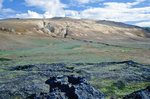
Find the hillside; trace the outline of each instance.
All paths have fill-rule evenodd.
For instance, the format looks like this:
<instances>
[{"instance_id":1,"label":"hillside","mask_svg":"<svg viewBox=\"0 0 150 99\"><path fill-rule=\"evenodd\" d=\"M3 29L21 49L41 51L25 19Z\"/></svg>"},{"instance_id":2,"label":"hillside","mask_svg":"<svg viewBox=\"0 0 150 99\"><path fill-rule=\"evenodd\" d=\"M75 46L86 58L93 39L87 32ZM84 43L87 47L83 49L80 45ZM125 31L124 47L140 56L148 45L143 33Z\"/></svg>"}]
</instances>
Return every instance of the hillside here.
<instances>
[{"instance_id":1,"label":"hillside","mask_svg":"<svg viewBox=\"0 0 150 99\"><path fill-rule=\"evenodd\" d=\"M81 39L94 40L101 41L105 40L109 41L116 40L120 41L123 40L128 40L133 38L135 39L141 37L146 38L150 37L150 34L146 31L143 29L139 27L125 24L117 22L107 21L103 20L99 21L95 20L86 20L82 19L82 20L67 18L53 18L51 19L10 19L0 20L0 28L1 32L8 32L12 34L25 35L36 35L43 34L49 36L55 37L70 38Z\"/></svg>"},{"instance_id":2,"label":"hillside","mask_svg":"<svg viewBox=\"0 0 150 99\"><path fill-rule=\"evenodd\" d=\"M62 86L67 83L71 83L68 85L65 85L66 89L71 84L71 86L76 87L76 90L81 91L87 95L87 91L84 89L91 88L97 92L97 89L104 94L106 99L120 99L124 97L131 97L126 95L142 89L146 90L145 88L150 85L150 33L139 27L116 22L100 20L82 20L66 18L54 18L50 19L10 19L0 20L0 98L4 99L8 99L13 98L20 99L25 98L30 99L42 97L46 97L46 95L50 95L50 88L46 83L46 81L49 81L50 77L59 78L54 80L55 83L60 83L60 80L62 80ZM74 82L68 80L66 79L72 75L76 75L72 79L81 78L76 76L82 76L86 78L85 83L87 79L90 84L86 84L80 87L80 79L74 81L79 83L79 87L74 86ZM51 94L57 96L57 92L63 96L65 95L63 89L63 93L57 91L61 91L57 88L56 92ZM65 75L66 77L64 78L57 75ZM92 90L88 92L93 94ZM53 85L52 82L47 83ZM148 93L145 90L144 93ZM71 87L69 90L73 89ZM73 93L75 91L70 91Z\"/></svg>"}]
</instances>

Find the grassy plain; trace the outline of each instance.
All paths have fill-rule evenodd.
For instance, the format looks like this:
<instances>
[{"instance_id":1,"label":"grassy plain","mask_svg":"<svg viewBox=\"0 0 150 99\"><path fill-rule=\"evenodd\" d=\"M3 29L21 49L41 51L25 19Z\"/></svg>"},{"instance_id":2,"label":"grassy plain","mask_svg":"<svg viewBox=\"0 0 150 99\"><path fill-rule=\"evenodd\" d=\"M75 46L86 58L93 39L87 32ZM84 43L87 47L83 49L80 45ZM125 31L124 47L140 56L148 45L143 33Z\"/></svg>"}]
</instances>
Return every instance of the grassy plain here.
<instances>
[{"instance_id":1,"label":"grassy plain","mask_svg":"<svg viewBox=\"0 0 150 99\"><path fill-rule=\"evenodd\" d=\"M0 79L0 83L6 82L14 78L22 75L27 73L27 71L12 71L8 71L7 68L14 66L19 66L31 64L39 64L46 63L44 64L59 63L90 63L111 62L118 62L128 60L132 60L139 63L146 64L150 64L150 44L124 43L115 43L110 42L109 45L96 43L94 42L87 42L69 39L63 39L43 37L44 38L38 37L27 37L28 42L30 42L27 47L26 45L19 47L15 45L13 47L6 49L1 49L1 46L0 49L0 73L1 77ZM83 70L90 74L91 74L89 81L91 85L103 92L104 92L107 98L114 97L120 98L123 96L139 89L141 89L149 85L150 85L150 83L142 80L135 83L133 80L133 82L129 82L123 81L123 77L127 75L127 73L132 74L143 75L141 74L145 72L143 71L137 71L138 67L129 67L128 69L124 69L126 65L119 64L121 65L113 65L101 67L92 67L91 65L74 67L76 68L75 69ZM121 86L115 86L114 83L119 82L117 81L122 81ZM2 77L4 75L9 77L5 79L2 78ZM75 74L82 75L82 73L72 73ZM29 72L38 72L36 71L28 71ZM117 72L117 70L119 71L121 72ZM101 75L97 74L101 73ZM43 80L47 80L45 79L43 78ZM71 67L73 66L68 66Z\"/></svg>"}]
</instances>

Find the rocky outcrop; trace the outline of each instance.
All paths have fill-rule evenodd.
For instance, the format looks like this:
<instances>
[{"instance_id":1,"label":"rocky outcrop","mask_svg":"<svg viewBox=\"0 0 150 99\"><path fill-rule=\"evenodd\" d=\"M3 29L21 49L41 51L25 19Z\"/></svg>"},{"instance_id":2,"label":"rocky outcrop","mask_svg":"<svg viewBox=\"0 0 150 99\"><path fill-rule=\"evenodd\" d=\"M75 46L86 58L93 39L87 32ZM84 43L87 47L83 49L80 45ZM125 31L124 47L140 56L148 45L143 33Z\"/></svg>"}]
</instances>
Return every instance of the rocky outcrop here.
<instances>
[{"instance_id":1,"label":"rocky outcrop","mask_svg":"<svg viewBox=\"0 0 150 99\"><path fill-rule=\"evenodd\" d=\"M50 87L50 93L43 95L33 97L36 98L34 97L39 98L58 99L104 99L104 94L101 92L95 89L91 86L90 85L85 78L79 76L73 75L58 75L60 76L52 77L48 80L45 83L49 85Z\"/></svg>"},{"instance_id":2,"label":"rocky outcrop","mask_svg":"<svg viewBox=\"0 0 150 99\"><path fill-rule=\"evenodd\" d=\"M150 86L147 87L147 88L134 92L124 97L123 99L150 99Z\"/></svg>"},{"instance_id":3,"label":"rocky outcrop","mask_svg":"<svg viewBox=\"0 0 150 99\"><path fill-rule=\"evenodd\" d=\"M0 31L10 32L14 33L16 31L12 28L10 28L0 27Z\"/></svg>"},{"instance_id":4,"label":"rocky outcrop","mask_svg":"<svg viewBox=\"0 0 150 99\"><path fill-rule=\"evenodd\" d=\"M106 88L110 90L112 92L114 92L113 88L117 88L120 90L126 90L126 84L128 83L137 84L150 81L149 77L150 73L150 65L141 64L130 60L131 61L112 62L90 63L63 63L41 64L34 64L19 66L1 67L0 70L1 70L0 75L1 75L0 82L0 99L12 99L15 97L19 98L17 97L24 98L29 97L29 99L34 99L34 97L36 97L42 99L42 97L49 97L47 98L52 97L49 99L56 99L56 97L62 97L66 99L72 96L68 96L68 94L74 95L74 97L82 96L89 97L95 97L102 96L104 95L99 93L96 89ZM112 84L106 86L102 84L101 85L101 81L105 81L107 80L117 81L116 82L112 82ZM1 61L5 62L10 60L9 59L1 58L0 61ZM106 96L108 96L113 97L115 94L113 93L113 96L107 94L106 92ZM83 77L77 76L73 76L74 74L79 75L83 75L81 76ZM92 86L90 86L88 82L86 80L90 81ZM63 76L59 76L57 75L62 75L63 73ZM46 82L48 84L45 84L45 80ZM50 84L50 89L49 87Z\"/></svg>"},{"instance_id":5,"label":"rocky outcrop","mask_svg":"<svg viewBox=\"0 0 150 99\"><path fill-rule=\"evenodd\" d=\"M59 37L66 38L68 36L69 32L69 25L66 24L68 23L60 24L55 24L57 23L43 21L43 28L42 26L41 31L45 33L46 34L48 34L52 36L53 37Z\"/></svg>"}]
</instances>

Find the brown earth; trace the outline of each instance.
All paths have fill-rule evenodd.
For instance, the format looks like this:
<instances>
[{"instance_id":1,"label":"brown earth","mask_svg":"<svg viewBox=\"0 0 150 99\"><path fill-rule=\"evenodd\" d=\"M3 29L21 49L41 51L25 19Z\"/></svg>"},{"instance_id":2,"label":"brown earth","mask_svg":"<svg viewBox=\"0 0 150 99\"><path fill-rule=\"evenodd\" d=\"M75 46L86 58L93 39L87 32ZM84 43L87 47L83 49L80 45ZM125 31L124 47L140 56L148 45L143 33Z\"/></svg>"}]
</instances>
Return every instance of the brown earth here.
<instances>
[{"instance_id":1,"label":"brown earth","mask_svg":"<svg viewBox=\"0 0 150 99\"><path fill-rule=\"evenodd\" d=\"M150 34L141 28L136 26L130 25L125 24L116 22L101 20L102 21L94 20L82 20L67 18L54 18L50 19L10 19L0 20L0 31L2 32L6 32L11 34L26 35L40 35L42 34L48 36L68 38L83 39L91 40L104 41L114 41L112 40L119 41L132 41L138 39L145 38L149 38L150 36Z\"/></svg>"}]
</instances>

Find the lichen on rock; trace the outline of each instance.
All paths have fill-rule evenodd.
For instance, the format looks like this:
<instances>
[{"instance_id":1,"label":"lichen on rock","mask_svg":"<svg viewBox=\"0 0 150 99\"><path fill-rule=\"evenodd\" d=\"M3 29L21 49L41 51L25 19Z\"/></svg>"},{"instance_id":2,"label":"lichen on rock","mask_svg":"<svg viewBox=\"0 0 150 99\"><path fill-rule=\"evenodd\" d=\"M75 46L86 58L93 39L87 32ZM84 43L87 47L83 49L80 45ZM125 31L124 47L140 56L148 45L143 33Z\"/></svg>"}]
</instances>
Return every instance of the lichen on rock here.
<instances>
[{"instance_id":1,"label":"lichen on rock","mask_svg":"<svg viewBox=\"0 0 150 99\"><path fill-rule=\"evenodd\" d=\"M49 92L51 92L43 95L38 96L34 96L37 98L41 98L56 99L104 99L104 94L101 92L95 89L94 87L90 86L90 85L87 80L83 77L78 76L74 75L59 75L55 77L52 77L45 82L46 84L50 85L50 89Z\"/></svg>"}]
</instances>

